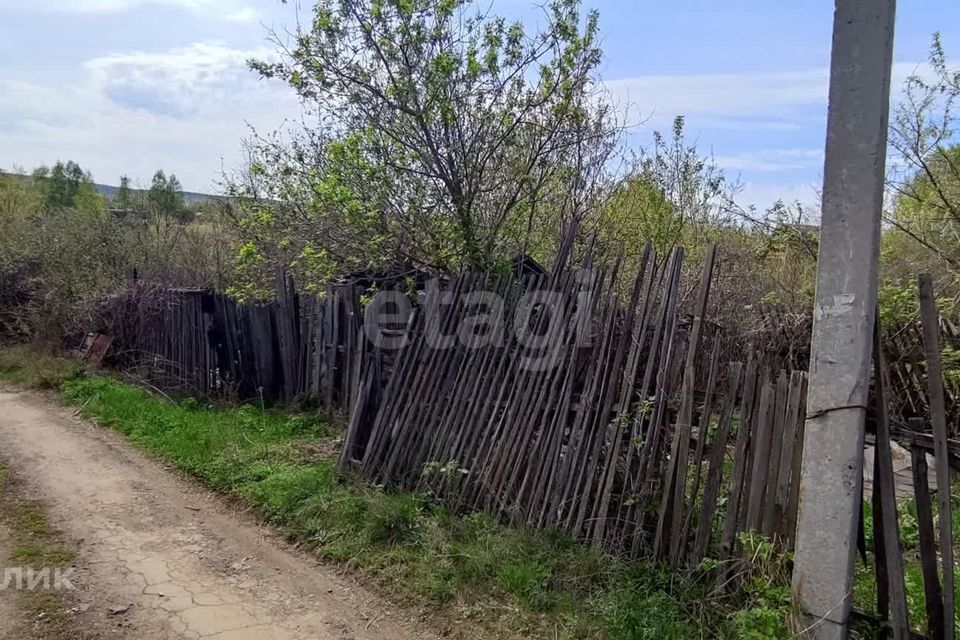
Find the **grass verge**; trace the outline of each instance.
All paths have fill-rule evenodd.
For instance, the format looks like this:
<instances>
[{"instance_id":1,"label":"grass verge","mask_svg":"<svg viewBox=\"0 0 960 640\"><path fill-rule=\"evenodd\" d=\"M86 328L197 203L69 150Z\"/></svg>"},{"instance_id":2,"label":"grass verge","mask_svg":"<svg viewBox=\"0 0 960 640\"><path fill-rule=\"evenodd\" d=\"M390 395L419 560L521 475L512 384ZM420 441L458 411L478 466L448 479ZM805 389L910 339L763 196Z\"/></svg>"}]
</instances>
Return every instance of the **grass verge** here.
<instances>
[{"instance_id":1,"label":"grass verge","mask_svg":"<svg viewBox=\"0 0 960 640\"><path fill-rule=\"evenodd\" d=\"M37 390L59 390L63 381L83 375L84 365L77 361L59 357L24 345L14 345L12 346L0 346L0 378L14 384Z\"/></svg>"},{"instance_id":2,"label":"grass verge","mask_svg":"<svg viewBox=\"0 0 960 640\"><path fill-rule=\"evenodd\" d=\"M76 377L66 365L51 365L43 381L58 381L64 401L79 407L82 415L119 431L138 446L177 465L216 490L241 498L294 540L311 548L321 557L352 568L375 580L395 601L423 607L440 622L439 631L457 638L603 638L613 640L789 637L783 627L790 596L779 587L756 583L739 610L711 596L713 583L708 574L677 575L643 562L627 562L581 546L564 533L503 526L486 514L455 515L432 501L428 495L392 493L336 478L335 460L339 431L313 417L243 406L222 408L202 407L192 400L176 403L153 397L140 388L105 377ZM30 358L0 350L0 376L15 380L36 379L22 368L32 366Z\"/></svg>"},{"instance_id":3,"label":"grass verge","mask_svg":"<svg viewBox=\"0 0 960 640\"><path fill-rule=\"evenodd\" d=\"M21 583L17 586L15 602L23 617L19 630L23 638L78 639L92 637L77 628L69 613L72 602L70 593L52 589L56 582L55 570L70 568L74 555L61 541L59 532L50 526L38 502L18 498L14 480L8 476L5 468L0 464L0 522L6 531L11 548L4 563L21 571ZM48 574L48 583L37 577ZM5 586L11 589L15 582Z\"/></svg>"}]
</instances>

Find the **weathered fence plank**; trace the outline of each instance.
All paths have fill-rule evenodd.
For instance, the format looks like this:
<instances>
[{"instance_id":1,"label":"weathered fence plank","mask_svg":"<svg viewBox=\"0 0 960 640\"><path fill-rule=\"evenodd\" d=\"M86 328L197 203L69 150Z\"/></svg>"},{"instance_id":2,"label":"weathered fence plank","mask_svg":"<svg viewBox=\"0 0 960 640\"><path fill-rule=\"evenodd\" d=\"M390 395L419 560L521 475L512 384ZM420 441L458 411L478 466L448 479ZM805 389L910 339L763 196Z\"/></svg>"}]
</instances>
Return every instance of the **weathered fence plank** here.
<instances>
[{"instance_id":1,"label":"weathered fence plank","mask_svg":"<svg viewBox=\"0 0 960 640\"><path fill-rule=\"evenodd\" d=\"M882 508L880 523L884 532L881 552L884 557L883 563L886 569L889 597L890 619L894 640L908 640L910 636L909 621L907 607L903 557L900 544L893 464L884 378L886 374L882 350L879 344L879 328L874 331L875 338L874 361L874 388L877 424L874 482L879 491L879 503Z\"/></svg>"},{"instance_id":2,"label":"weathered fence plank","mask_svg":"<svg viewBox=\"0 0 960 640\"><path fill-rule=\"evenodd\" d=\"M938 486L940 548L943 576L944 637L948 640L955 639L955 604L954 599L955 567L953 555L953 538L950 495L951 481L950 467L946 462L949 456L946 417L944 402L943 375L940 357L939 320L933 288L932 279L928 273L919 276L919 289L921 320L923 327L924 348L927 368L928 397L937 463L936 467Z\"/></svg>"},{"instance_id":3,"label":"weathered fence plank","mask_svg":"<svg viewBox=\"0 0 960 640\"><path fill-rule=\"evenodd\" d=\"M943 598L938 573L938 561L932 511L932 504L928 481L928 469L925 450L916 445L911 448L911 459L919 538L919 550L922 569L929 640L941 640L945 637L944 628Z\"/></svg>"}]
</instances>

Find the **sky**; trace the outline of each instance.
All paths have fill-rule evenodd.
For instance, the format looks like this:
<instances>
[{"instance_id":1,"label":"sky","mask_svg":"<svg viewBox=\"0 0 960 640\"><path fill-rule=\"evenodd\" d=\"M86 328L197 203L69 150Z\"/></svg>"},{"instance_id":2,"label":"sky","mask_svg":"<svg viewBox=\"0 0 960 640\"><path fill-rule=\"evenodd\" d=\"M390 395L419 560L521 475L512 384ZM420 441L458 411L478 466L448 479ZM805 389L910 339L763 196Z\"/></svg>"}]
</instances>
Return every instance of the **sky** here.
<instances>
[{"instance_id":1,"label":"sky","mask_svg":"<svg viewBox=\"0 0 960 640\"><path fill-rule=\"evenodd\" d=\"M117 184L121 173L146 186L157 167L177 174L186 190L216 192L223 173L242 167L242 145L252 128L265 134L296 121L301 108L289 87L259 78L245 67L247 58L273 55L267 29L285 32L310 15L312 1L282 3L278 0L0 0L0 169L26 168L71 159L90 170L98 182ZM815 204L822 173L833 5L832 0L584 0L585 7L598 9L605 60L599 71L612 99L627 111L633 145L647 144L654 130L668 131L675 115L685 115L688 135L734 179L741 181L740 203L765 208L778 199ZM901 0L898 7L894 69L894 101L905 77L923 67L933 32L941 31L949 58L960 61L960 0ZM530 0L491 0L497 13L533 23L542 13Z\"/></svg>"}]
</instances>

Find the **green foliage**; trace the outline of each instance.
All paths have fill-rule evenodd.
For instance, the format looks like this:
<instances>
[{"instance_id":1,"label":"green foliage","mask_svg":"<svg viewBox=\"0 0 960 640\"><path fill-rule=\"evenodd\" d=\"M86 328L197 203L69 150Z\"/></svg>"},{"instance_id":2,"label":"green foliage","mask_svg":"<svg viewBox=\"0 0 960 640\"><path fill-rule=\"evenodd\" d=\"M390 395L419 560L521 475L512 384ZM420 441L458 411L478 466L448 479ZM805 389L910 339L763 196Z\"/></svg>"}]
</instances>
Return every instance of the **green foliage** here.
<instances>
[{"instance_id":1,"label":"green foliage","mask_svg":"<svg viewBox=\"0 0 960 640\"><path fill-rule=\"evenodd\" d=\"M636 164L624 180L609 184L610 194L596 213L586 219L586 227L591 233L595 232L595 254L597 262L611 262L618 256L623 256L623 273L628 274L621 283L622 294L627 296L633 284L632 277L639 268L644 247L649 239L658 260L663 261L672 248L684 246L688 262L696 264L703 260L708 245L719 240L733 228L726 225L735 185L729 184L722 171L711 158L700 153L695 142L686 138L684 117L678 115L668 136L656 131L651 149L642 151Z\"/></svg>"},{"instance_id":2,"label":"green foliage","mask_svg":"<svg viewBox=\"0 0 960 640\"><path fill-rule=\"evenodd\" d=\"M86 371L85 366L77 361L54 356L23 345L3 347L0 351L0 379L34 389L53 390L59 389L65 381L84 376Z\"/></svg>"},{"instance_id":3,"label":"green foliage","mask_svg":"<svg viewBox=\"0 0 960 640\"><path fill-rule=\"evenodd\" d=\"M744 556L750 558L750 566L741 586L748 604L734 614L735 637L753 640L781 638L785 640L794 637L789 627L792 611L789 572L790 556L757 533L744 533L740 538Z\"/></svg>"},{"instance_id":4,"label":"green foliage","mask_svg":"<svg viewBox=\"0 0 960 640\"><path fill-rule=\"evenodd\" d=\"M904 560L904 580L909 614L913 628L926 632L926 603L919 549L919 532L915 499L898 499L899 540ZM854 607L871 615L876 612L876 577L874 571L874 562L873 511L871 502L867 499L864 503L864 514L866 547L868 551L868 562L864 563L858 560L855 566L854 583ZM956 484L953 491L952 510L955 532L960 524L960 498L956 497ZM932 508L934 524L939 516L939 503L933 499ZM960 602L960 585L955 585L956 592L955 597ZM955 622L960 626L960 611Z\"/></svg>"},{"instance_id":5,"label":"green foliage","mask_svg":"<svg viewBox=\"0 0 960 640\"><path fill-rule=\"evenodd\" d=\"M297 541L312 546L320 556L356 567L375 577L396 598L430 604L468 624L496 636L631 639L696 637L702 628L711 637L729 637L723 610L699 605L711 586L640 563L627 563L582 546L562 533L500 526L486 513L457 517L420 495L387 493L335 478L336 450L325 447L335 436L327 426L313 417L260 410L250 406L215 408L184 401L178 404L150 396L141 389L102 377L66 380L62 393L64 400L79 407L81 415L118 430L135 443L190 472L214 488L241 497ZM331 451L320 460L302 455L307 446Z\"/></svg>"},{"instance_id":6,"label":"green foliage","mask_svg":"<svg viewBox=\"0 0 960 640\"><path fill-rule=\"evenodd\" d=\"M258 139L252 148L248 172L233 183L234 219L240 232L272 263L310 270L306 248L323 257L323 270L347 271L411 263L444 269L466 265L481 266L497 259L551 251L566 221L590 207L615 139L608 108L594 94L595 73L600 60L596 13L581 19L579 0L552 0L545 8L546 20L538 34L479 9L478 3L466 0L322 0L315 6L313 22L299 32L280 62L252 60L249 65L263 77L284 79L323 124L318 129ZM584 201L572 202L568 195L575 188Z\"/></svg>"},{"instance_id":7,"label":"green foliage","mask_svg":"<svg viewBox=\"0 0 960 640\"><path fill-rule=\"evenodd\" d=\"M228 289L228 293L240 302L270 299L272 293L265 283L270 282L269 268L265 259L256 245L249 241L240 246L234 261L235 284Z\"/></svg>"},{"instance_id":8,"label":"green foliage","mask_svg":"<svg viewBox=\"0 0 960 640\"><path fill-rule=\"evenodd\" d=\"M368 542L375 545L398 545L418 542L420 529L423 524L422 512L424 508L424 503L418 495L392 495L374 504L368 513L368 518L364 528L364 534Z\"/></svg>"},{"instance_id":9,"label":"green foliage","mask_svg":"<svg viewBox=\"0 0 960 640\"><path fill-rule=\"evenodd\" d=\"M774 638L788 638L793 637L784 631L782 620L782 611L777 607L769 607L761 605L755 608L745 609L737 612L735 619L736 637L745 640L768 640Z\"/></svg>"},{"instance_id":10,"label":"green foliage","mask_svg":"<svg viewBox=\"0 0 960 640\"><path fill-rule=\"evenodd\" d=\"M916 285L899 286L895 284L883 284L878 291L878 309L881 326L889 328L899 326L917 321L919 317L919 299Z\"/></svg>"},{"instance_id":11,"label":"green foliage","mask_svg":"<svg viewBox=\"0 0 960 640\"><path fill-rule=\"evenodd\" d=\"M644 243L649 239L659 254L663 255L680 242L683 221L673 204L667 200L664 190L648 176L638 176L625 184L614 196L602 211L598 227L604 232L601 241L613 242L617 240L626 244L625 253L629 255L640 255Z\"/></svg>"},{"instance_id":12,"label":"green foliage","mask_svg":"<svg viewBox=\"0 0 960 640\"><path fill-rule=\"evenodd\" d=\"M888 282L881 285L877 295L877 302L880 314L880 325L885 328L893 328L920 321L920 295L915 281L904 285ZM955 316L957 312L957 300L946 295L936 299L937 311L941 316L949 318ZM952 358L949 352L945 352L948 360Z\"/></svg>"},{"instance_id":13,"label":"green foliage","mask_svg":"<svg viewBox=\"0 0 960 640\"><path fill-rule=\"evenodd\" d=\"M0 337L37 338L56 344L64 335L96 329L96 304L103 295L113 293L137 271L142 278L181 286L229 287L232 267L228 258L235 238L220 224L221 212L215 207L207 207L202 218L188 222L178 180L159 171L148 197L140 202L125 178L121 185L119 211L109 211L107 200L96 191L90 175L73 162L37 169L33 176L0 174Z\"/></svg>"},{"instance_id":14,"label":"green foliage","mask_svg":"<svg viewBox=\"0 0 960 640\"><path fill-rule=\"evenodd\" d=\"M532 609L537 610L549 610L555 604L548 589L549 582L552 573L549 568L535 561L527 561L508 564L500 569L498 579L501 588L508 593L516 595L520 601Z\"/></svg>"},{"instance_id":15,"label":"green foliage","mask_svg":"<svg viewBox=\"0 0 960 640\"><path fill-rule=\"evenodd\" d=\"M65 332L80 330L89 317L91 298L103 292L114 289L124 276L126 252L119 228L107 213L105 200L96 192L86 173L74 181L69 175L81 170L71 163L55 166L52 171L41 168L33 178L14 175L0 176L0 275L0 332L17 336L37 335L57 342ZM70 197L70 207L61 207L59 201Z\"/></svg>"},{"instance_id":16,"label":"green foliage","mask_svg":"<svg viewBox=\"0 0 960 640\"><path fill-rule=\"evenodd\" d=\"M107 213L107 200L97 192L94 186L91 182L83 182L73 199L73 207L78 211L91 218L102 219L106 217Z\"/></svg>"},{"instance_id":17,"label":"green foliage","mask_svg":"<svg viewBox=\"0 0 960 640\"><path fill-rule=\"evenodd\" d=\"M684 133L685 121L683 116L677 116L674 121L669 140L660 132L654 132L653 150L642 158L640 174L646 183L654 186L668 206L654 197L653 201L648 200L647 208L653 211L654 224L649 228L650 238L665 243L658 247L662 252L683 240L701 240L711 225L722 221L729 199L725 176L711 158L701 155L695 144L688 141Z\"/></svg>"},{"instance_id":18,"label":"green foliage","mask_svg":"<svg viewBox=\"0 0 960 640\"><path fill-rule=\"evenodd\" d=\"M706 592L692 587L681 589L678 594L668 587L669 577L662 571L633 572L624 587L613 592L604 602L609 638L619 640L682 640L712 633L717 637L736 637L720 627L719 621L712 621L713 628L702 628L683 611L679 601L689 599L695 601L706 596Z\"/></svg>"},{"instance_id":19,"label":"green foliage","mask_svg":"<svg viewBox=\"0 0 960 640\"><path fill-rule=\"evenodd\" d=\"M34 182L38 184L42 190L44 206L47 210L74 207L83 185L92 186L92 179L90 173L84 170L76 163L72 161L65 163L59 161L51 168L44 166L37 168L32 174Z\"/></svg>"},{"instance_id":20,"label":"green foliage","mask_svg":"<svg viewBox=\"0 0 960 640\"><path fill-rule=\"evenodd\" d=\"M116 207L124 211L128 211L133 209L135 204L133 192L130 186L130 178L126 175L122 175L120 178L120 183L114 202Z\"/></svg>"},{"instance_id":21,"label":"green foliage","mask_svg":"<svg viewBox=\"0 0 960 640\"><path fill-rule=\"evenodd\" d=\"M890 179L896 195L894 210L886 217L893 226L890 242L903 251L914 271L920 270L938 272L946 269L952 272L955 281L960 270L960 149L956 137L959 122L956 107L960 94L960 73L950 67L938 32L933 38L929 58L932 75L913 74L905 80L902 100L896 110L891 127L890 138L898 163Z\"/></svg>"},{"instance_id":22,"label":"green foliage","mask_svg":"<svg viewBox=\"0 0 960 640\"><path fill-rule=\"evenodd\" d=\"M912 282L902 286L891 283L881 285L878 292L878 301L879 319L882 329L895 331L907 325L919 322L919 295L917 285ZM960 351L949 344L942 344L941 349L941 362L944 376L948 384L960 384ZM957 299L949 297L940 297L936 301L938 311L943 318L955 318L957 313Z\"/></svg>"},{"instance_id":23,"label":"green foliage","mask_svg":"<svg viewBox=\"0 0 960 640\"><path fill-rule=\"evenodd\" d=\"M162 169L158 169L153 176L150 188L146 195L147 201L160 215L178 216L184 209L184 201L182 188L178 179L173 173L168 178Z\"/></svg>"},{"instance_id":24,"label":"green foliage","mask_svg":"<svg viewBox=\"0 0 960 640\"><path fill-rule=\"evenodd\" d=\"M956 385L960 384L960 350L949 345L944 345L941 349L941 362L944 376L948 384L952 384Z\"/></svg>"}]
</instances>

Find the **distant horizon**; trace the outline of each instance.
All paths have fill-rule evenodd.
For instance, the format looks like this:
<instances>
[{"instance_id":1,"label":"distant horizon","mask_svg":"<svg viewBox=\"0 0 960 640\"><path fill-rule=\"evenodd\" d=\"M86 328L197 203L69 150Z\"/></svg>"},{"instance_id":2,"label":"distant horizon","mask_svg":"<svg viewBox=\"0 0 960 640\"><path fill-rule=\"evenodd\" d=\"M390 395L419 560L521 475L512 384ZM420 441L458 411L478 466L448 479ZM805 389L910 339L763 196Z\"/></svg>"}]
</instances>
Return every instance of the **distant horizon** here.
<instances>
[{"instance_id":1,"label":"distant horizon","mask_svg":"<svg viewBox=\"0 0 960 640\"><path fill-rule=\"evenodd\" d=\"M0 166L50 164L58 158L76 160L100 181L115 182L125 173L146 184L157 166L177 174L185 188L196 193L218 193L220 177L243 167L243 141L254 129L265 134L300 120L301 108L293 91L282 82L261 80L245 66L247 59L276 57L265 28L282 33L309 19L310 7L273 0L111 0L52 0L42 3L1 0L0 54L6 54L0 85ZM632 148L648 145L654 130L668 131L675 115L685 115L689 139L745 188L737 201L764 209L778 199L816 203L822 174L833 6L832 0L772 5L761 0L719 5L708 0L668 3L616 0L585 0L583 10L598 9L604 58L599 75L611 98L638 127L628 138ZM896 103L905 77L925 64L933 32L941 31L948 58L960 61L960 2L932 0L924 3L901 3L897 13L893 98ZM491 0L492 11L533 26L543 18L532 0Z\"/></svg>"},{"instance_id":2,"label":"distant horizon","mask_svg":"<svg viewBox=\"0 0 960 640\"><path fill-rule=\"evenodd\" d=\"M125 176L130 179L130 185L132 189L145 191L150 189L150 183L155 172L162 169L167 176L174 175L183 183L180 174L174 170L169 170L165 167L157 167L148 177L143 179L126 174L121 174L114 180L102 178L76 158L72 157L54 158L51 162L28 167L15 163L11 166L0 165L0 174L7 175L20 175L29 177L33 171L41 167L51 167L58 162L74 161L83 169L89 171L94 183L119 188L121 178ZM205 190L189 189L183 188L184 193L197 193L209 195L225 195L221 192L217 193L215 189Z\"/></svg>"},{"instance_id":3,"label":"distant horizon","mask_svg":"<svg viewBox=\"0 0 960 640\"><path fill-rule=\"evenodd\" d=\"M226 198L226 194L199 191L195 191L183 189L181 192L188 203L204 200L216 200ZM106 182L99 182L96 176L91 173L92 183L97 192L107 197L114 197L116 192L120 189L119 184L114 184ZM0 167L0 176L7 175L30 177L30 173L36 166L23 173ZM150 187L131 182L131 190L143 192L149 191ZM82 164L78 163L83 168Z\"/></svg>"}]
</instances>

